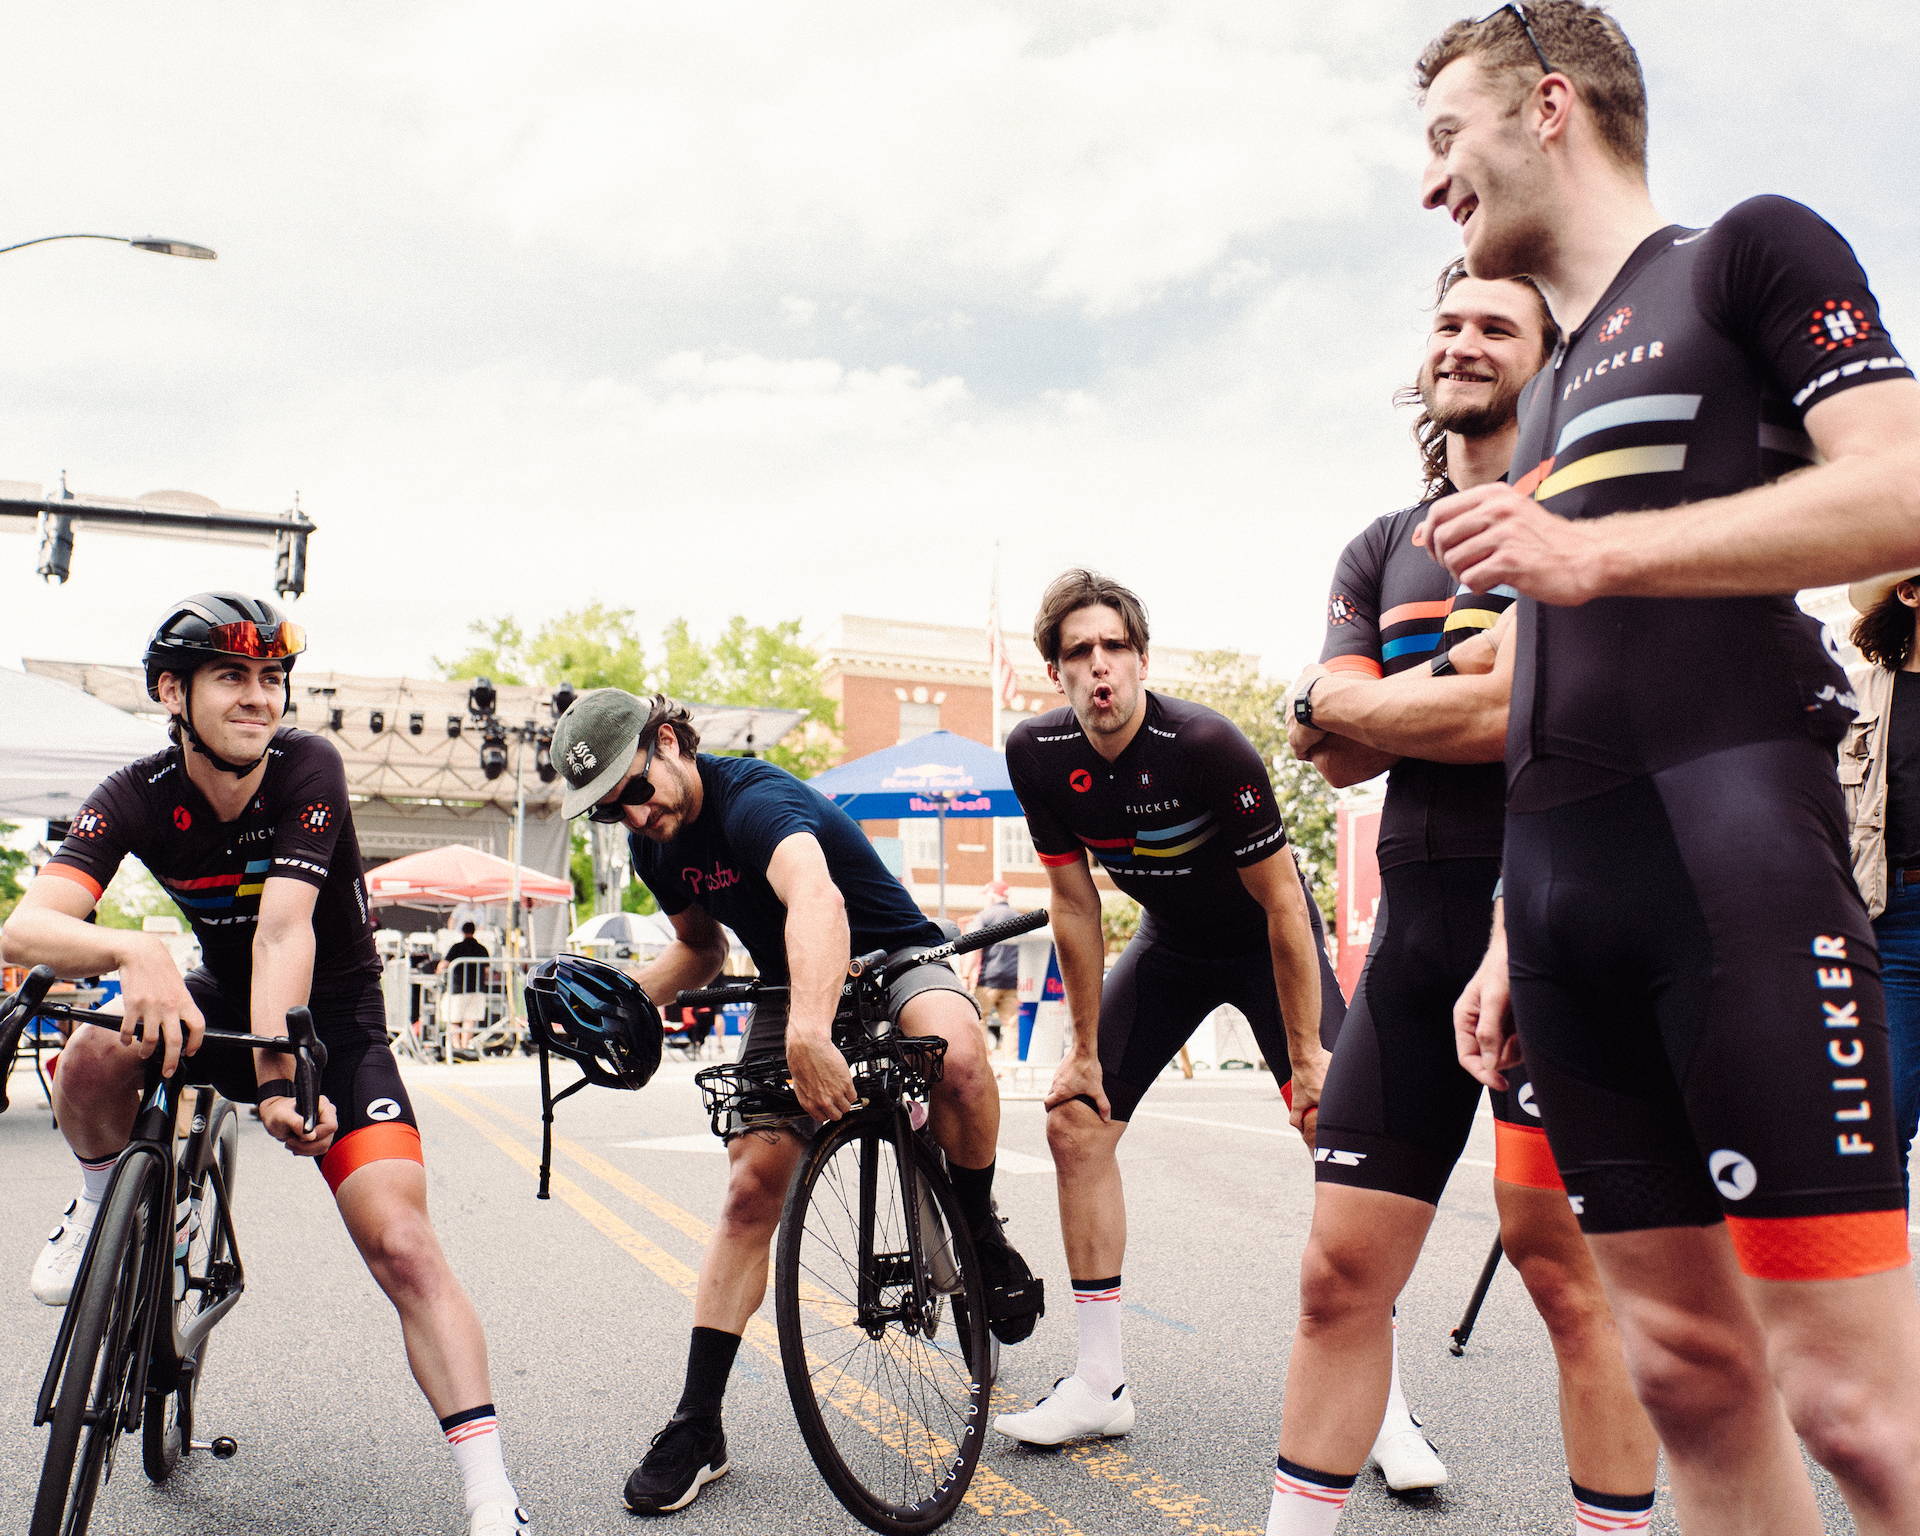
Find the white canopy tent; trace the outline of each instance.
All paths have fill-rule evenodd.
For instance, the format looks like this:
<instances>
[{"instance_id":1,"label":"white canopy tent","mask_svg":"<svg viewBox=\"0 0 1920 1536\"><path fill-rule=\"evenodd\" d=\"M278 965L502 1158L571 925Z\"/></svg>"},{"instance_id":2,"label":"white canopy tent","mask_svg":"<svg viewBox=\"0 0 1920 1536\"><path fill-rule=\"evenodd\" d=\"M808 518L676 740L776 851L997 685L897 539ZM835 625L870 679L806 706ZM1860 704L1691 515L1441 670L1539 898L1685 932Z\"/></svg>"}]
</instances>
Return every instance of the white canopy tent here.
<instances>
[{"instance_id":1,"label":"white canopy tent","mask_svg":"<svg viewBox=\"0 0 1920 1536\"><path fill-rule=\"evenodd\" d=\"M156 720L132 716L72 685L51 678L0 668L0 818L62 820L72 816L95 785L110 773L167 745L166 731Z\"/></svg>"}]
</instances>

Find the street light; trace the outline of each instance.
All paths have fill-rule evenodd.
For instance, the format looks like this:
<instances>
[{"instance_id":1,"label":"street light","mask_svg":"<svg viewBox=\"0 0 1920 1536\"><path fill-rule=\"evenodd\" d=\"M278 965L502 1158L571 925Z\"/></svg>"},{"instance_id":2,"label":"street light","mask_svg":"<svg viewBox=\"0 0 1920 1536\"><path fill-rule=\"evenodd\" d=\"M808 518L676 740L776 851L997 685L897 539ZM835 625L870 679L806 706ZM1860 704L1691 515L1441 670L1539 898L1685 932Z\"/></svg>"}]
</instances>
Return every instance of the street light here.
<instances>
[{"instance_id":1,"label":"street light","mask_svg":"<svg viewBox=\"0 0 1920 1536\"><path fill-rule=\"evenodd\" d=\"M127 237L86 233L72 233L41 237L0 247L1 254L52 241L75 239L107 240L128 245L136 249L199 260L216 260L218 255L213 249L193 243L154 236Z\"/></svg>"}]
</instances>

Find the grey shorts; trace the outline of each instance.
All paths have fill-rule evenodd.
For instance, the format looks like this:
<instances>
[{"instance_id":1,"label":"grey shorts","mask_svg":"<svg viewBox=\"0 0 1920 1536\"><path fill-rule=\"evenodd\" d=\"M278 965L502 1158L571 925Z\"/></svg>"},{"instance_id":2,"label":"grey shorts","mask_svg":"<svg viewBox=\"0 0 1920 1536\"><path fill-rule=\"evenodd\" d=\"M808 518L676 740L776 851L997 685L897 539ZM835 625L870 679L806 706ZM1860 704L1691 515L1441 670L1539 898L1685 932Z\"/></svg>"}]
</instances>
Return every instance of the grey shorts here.
<instances>
[{"instance_id":1,"label":"grey shorts","mask_svg":"<svg viewBox=\"0 0 1920 1536\"><path fill-rule=\"evenodd\" d=\"M896 1022L908 1001L924 992L942 990L957 993L979 1012L971 991L944 961L918 964L895 979L888 989L887 1016ZM785 1060L786 1008L777 1005L758 1004L749 1017L738 1062L744 1065ZM722 1135L726 1142L747 1131L774 1132L789 1129L804 1138L810 1137L819 1126L810 1116L803 1115L734 1117Z\"/></svg>"}]
</instances>

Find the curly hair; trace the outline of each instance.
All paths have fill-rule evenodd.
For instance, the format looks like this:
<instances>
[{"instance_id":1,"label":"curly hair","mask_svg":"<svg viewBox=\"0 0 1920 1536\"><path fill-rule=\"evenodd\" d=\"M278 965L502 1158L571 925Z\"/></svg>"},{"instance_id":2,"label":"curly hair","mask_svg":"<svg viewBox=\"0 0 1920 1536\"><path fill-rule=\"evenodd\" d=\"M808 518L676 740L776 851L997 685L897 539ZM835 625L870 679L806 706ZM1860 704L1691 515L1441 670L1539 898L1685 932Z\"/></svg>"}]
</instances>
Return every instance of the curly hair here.
<instances>
[{"instance_id":1,"label":"curly hair","mask_svg":"<svg viewBox=\"0 0 1920 1536\"><path fill-rule=\"evenodd\" d=\"M1903 670L1914 651L1916 610L1901 601L1897 588L1857 618L1850 632L1850 640L1868 661L1894 671Z\"/></svg>"},{"instance_id":2,"label":"curly hair","mask_svg":"<svg viewBox=\"0 0 1920 1536\"><path fill-rule=\"evenodd\" d=\"M642 730L642 739L664 727L670 727L674 733L679 750L685 755L691 755L699 750L700 734L691 721L689 710L685 705L663 694L655 693L648 700L648 718Z\"/></svg>"},{"instance_id":3,"label":"curly hair","mask_svg":"<svg viewBox=\"0 0 1920 1536\"><path fill-rule=\"evenodd\" d=\"M1427 409L1419 382L1396 389L1393 399L1396 406L1416 406L1421 409L1410 431L1421 457L1423 479L1422 500L1431 500L1449 489L1445 428L1436 423ZM1532 278L1521 275L1501 281L1519 282L1531 291L1538 302L1542 327L1541 356L1543 363L1559 344L1561 334L1542 294ZM1468 275L1464 257L1456 257L1445 266L1436 283L1433 309L1437 310L1453 287Z\"/></svg>"}]
</instances>

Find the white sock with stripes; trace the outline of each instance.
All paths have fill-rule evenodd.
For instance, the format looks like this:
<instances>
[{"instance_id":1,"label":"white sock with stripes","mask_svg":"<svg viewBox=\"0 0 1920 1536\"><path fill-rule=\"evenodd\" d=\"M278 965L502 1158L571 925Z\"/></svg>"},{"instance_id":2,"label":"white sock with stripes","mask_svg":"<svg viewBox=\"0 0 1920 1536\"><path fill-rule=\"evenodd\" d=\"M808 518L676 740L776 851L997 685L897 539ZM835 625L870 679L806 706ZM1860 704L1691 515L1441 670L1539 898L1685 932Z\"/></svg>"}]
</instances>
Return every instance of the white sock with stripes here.
<instances>
[{"instance_id":1,"label":"white sock with stripes","mask_svg":"<svg viewBox=\"0 0 1920 1536\"><path fill-rule=\"evenodd\" d=\"M1109 1279L1072 1280L1078 1335L1078 1358L1075 1374L1098 1393L1110 1396L1125 1384L1121 1316L1121 1278L1117 1275Z\"/></svg>"},{"instance_id":2,"label":"white sock with stripes","mask_svg":"<svg viewBox=\"0 0 1920 1536\"><path fill-rule=\"evenodd\" d=\"M488 1403L442 1418L440 1423L464 1486L465 1505L469 1515L484 1502L519 1502L507 1474L494 1404Z\"/></svg>"},{"instance_id":3,"label":"white sock with stripes","mask_svg":"<svg viewBox=\"0 0 1920 1536\"><path fill-rule=\"evenodd\" d=\"M1655 1495L1652 1491L1642 1495L1614 1495L1595 1492L1572 1482L1575 1516L1574 1536L1634 1536L1649 1531Z\"/></svg>"},{"instance_id":4,"label":"white sock with stripes","mask_svg":"<svg viewBox=\"0 0 1920 1536\"><path fill-rule=\"evenodd\" d=\"M1276 1457L1273 1496L1264 1536L1333 1536L1357 1477L1351 1475L1343 1477L1302 1467L1282 1457Z\"/></svg>"}]
</instances>

